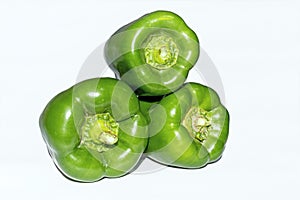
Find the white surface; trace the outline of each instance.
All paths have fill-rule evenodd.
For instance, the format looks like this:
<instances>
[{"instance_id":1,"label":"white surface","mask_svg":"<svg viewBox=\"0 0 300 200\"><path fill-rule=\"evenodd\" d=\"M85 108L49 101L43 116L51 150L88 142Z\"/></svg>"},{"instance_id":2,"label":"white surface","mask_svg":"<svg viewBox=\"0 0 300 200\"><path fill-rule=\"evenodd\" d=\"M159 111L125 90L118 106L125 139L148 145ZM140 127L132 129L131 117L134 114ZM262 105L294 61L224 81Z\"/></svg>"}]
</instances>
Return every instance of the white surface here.
<instances>
[{"instance_id":1,"label":"white surface","mask_svg":"<svg viewBox=\"0 0 300 200\"><path fill-rule=\"evenodd\" d=\"M56 198L89 199L111 199L112 197L126 199L245 199L299 199L300 170L300 132L299 128L300 116L300 38L300 4L293 0L285 1L219 1L213 2L187 1L120 1L38 1L0 1L0 87L1 91L0 102L0 132L1 136L0 165L0 199L52 199ZM223 158L219 162L198 170L184 170L168 168L155 173L140 175L130 175L117 179L107 179L91 184L80 184L66 180L56 169L47 152L38 127L38 117L45 105L53 96L72 85L75 81L79 70L86 57L118 28L144 14L158 9L172 10L183 17L199 36L202 46L215 63L222 78L226 96L226 105L231 114L230 135Z\"/></svg>"}]
</instances>

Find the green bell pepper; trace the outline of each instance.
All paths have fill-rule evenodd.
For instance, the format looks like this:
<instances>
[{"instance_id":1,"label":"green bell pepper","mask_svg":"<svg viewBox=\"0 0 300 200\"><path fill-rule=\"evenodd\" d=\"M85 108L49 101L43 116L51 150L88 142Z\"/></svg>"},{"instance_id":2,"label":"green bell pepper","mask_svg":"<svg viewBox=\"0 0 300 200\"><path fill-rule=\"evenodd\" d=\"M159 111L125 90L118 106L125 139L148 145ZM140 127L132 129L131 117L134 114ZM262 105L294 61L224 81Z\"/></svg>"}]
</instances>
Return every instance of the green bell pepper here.
<instances>
[{"instance_id":1,"label":"green bell pepper","mask_svg":"<svg viewBox=\"0 0 300 200\"><path fill-rule=\"evenodd\" d=\"M81 82L54 97L47 105L40 117L40 127L43 138L47 145L50 154L59 170L70 179L83 182L91 182L99 180L104 177L119 177L129 172L136 165L143 153L146 147L148 138L147 125L146 120L139 110L139 103L135 94L129 86L122 81L110 78L97 78Z\"/></svg>"},{"instance_id":2,"label":"green bell pepper","mask_svg":"<svg viewBox=\"0 0 300 200\"><path fill-rule=\"evenodd\" d=\"M104 51L105 59L117 76L129 84L136 92L140 96L159 96L167 94L179 88L185 81L189 71L194 65L198 59L200 50L198 37L186 24L181 17L171 12L165 11L157 11L148 14L124 26L114 33L108 40L105 45Z\"/></svg>"},{"instance_id":3,"label":"green bell pepper","mask_svg":"<svg viewBox=\"0 0 300 200\"><path fill-rule=\"evenodd\" d=\"M225 146L228 137L229 125L229 114L226 108L222 105L216 92L207 87L197 83L186 83L182 88L162 99L159 104L150 109L149 114L151 121L149 125L149 141L147 151L149 157L163 164L185 168L199 168L204 166L209 163L216 161L220 158Z\"/></svg>"}]
</instances>

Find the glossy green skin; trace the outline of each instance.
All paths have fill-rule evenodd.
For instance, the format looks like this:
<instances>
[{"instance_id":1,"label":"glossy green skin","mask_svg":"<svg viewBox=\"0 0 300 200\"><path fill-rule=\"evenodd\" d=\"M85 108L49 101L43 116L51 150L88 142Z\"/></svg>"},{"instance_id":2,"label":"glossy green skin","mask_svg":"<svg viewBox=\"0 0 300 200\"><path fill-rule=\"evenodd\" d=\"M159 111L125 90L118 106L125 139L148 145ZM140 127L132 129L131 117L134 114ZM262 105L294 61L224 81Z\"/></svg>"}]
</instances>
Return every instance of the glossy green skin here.
<instances>
[{"instance_id":1,"label":"glossy green skin","mask_svg":"<svg viewBox=\"0 0 300 200\"><path fill-rule=\"evenodd\" d=\"M99 180L104 177L118 177L126 174L136 165L147 145L147 131L146 120L140 112L138 100L134 93L128 85L121 81L110 78L102 78L98 79L92 79L81 82L54 97L47 105L40 117L40 128L45 142L46 142L49 152L55 163L62 173L69 178L77 181L86 182L91 182ZM86 116L105 112L109 112L119 124L119 128L118 141L113 148L101 153L87 149L84 145L80 145L80 129Z\"/></svg>"},{"instance_id":2,"label":"glossy green skin","mask_svg":"<svg viewBox=\"0 0 300 200\"><path fill-rule=\"evenodd\" d=\"M153 108L162 100L163 96L158 96L154 97L139 97L140 109L141 113L144 115L147 120L148 123L152 122L151 121L149 113L149 110Z\"/></svg>"},{"instance_id":3,"label":"glossy green skin","mask_svg":"<svg viewBox=\"0 0 300 200\"><path fill-rule=\"evenodd\" d=\"M171 12L165 11L156 11L143 16L140 18L124 26L114 33L105 44L105 57L107 62L118 78L120 78L129 84L136 92L139 96L159 96L167 94L179 88L185 81L189 71L194 65L198 59L200 50L198 37L186 24L181 17ZM175 65L168 69L158 70L152 67L145 62L144 51L145 43L150 36L161 33L166 34L172 38L176 44L179 50L179 56Z\"/></svg>"},{"instance_id":4,"label":"glossy green skin","mask_svg":"<svg viewBox=\"0 0 300 200\"><path fill-rule=\"evenodd\" d=\"M229 125L229 114L226 108L221 104L218 96L215 91L207 87L197 83L187 83L182 88L162 99L162 100L159 104L149 111L151 122L149 126L149 141L147 149L148 155L151 158L159 162L167 165L185 168L199 168L217 160L221 157L223 151L228 137ZM207 139L202 143L193 137L191 133L181 124L183 120L190 108L196 106L198 106L211 114L212 118L212 128L209 132Z\"/></svg>"}]
</instances>

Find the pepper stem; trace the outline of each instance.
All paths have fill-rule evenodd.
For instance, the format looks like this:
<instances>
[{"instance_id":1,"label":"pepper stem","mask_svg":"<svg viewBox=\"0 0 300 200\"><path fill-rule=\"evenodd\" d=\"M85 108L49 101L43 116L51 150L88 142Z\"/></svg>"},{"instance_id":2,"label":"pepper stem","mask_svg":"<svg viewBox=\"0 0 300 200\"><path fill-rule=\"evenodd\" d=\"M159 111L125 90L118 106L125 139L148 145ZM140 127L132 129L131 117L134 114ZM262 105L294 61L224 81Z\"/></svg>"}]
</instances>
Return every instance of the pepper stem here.
<instances>
[{"instance_id":1,"label":"pepper stem","mask_svg":"<svg viewBox=\"0 0 300 200\"><path fill-rule=\"evenodd\" d=\"M81 131L81 145L85 146L89 149L94 150L100 152L106 151L111 148L112 148L115 143L117 143L118 139L118 131L119 125L109 113L100 113L102 114L98 114L91 116L86 117L85 121L82 126Z\"/></svg>"},{"instance_id":2,"label":"pepper stem","mask_svg":"<svg viewBox=\"0 0 300 200\"><path fill-rule=\"evenodd\" d=\"M211 117L208 116L208 112L200 108L196 107L192 107L188 112L184 118L182 125L186 128L193 137L201 142L203 142L207 139L209 130L211 126Z\"/></svg>"},{"instance_id":3,"label":"pepper stem","mask_svg":"<svg viewBox=\"0 0 300 200\"><path fill-rule=\"evenodd\" d=\"M176 64L179 52L175 42L174 42L172 38L164 34L161 34L157 35L151 35L148 40L148 43L146 44L145 51L144 56L145 54L146 63L155 68L160 70L169 68Z\"/></svg>"}]
</instances>

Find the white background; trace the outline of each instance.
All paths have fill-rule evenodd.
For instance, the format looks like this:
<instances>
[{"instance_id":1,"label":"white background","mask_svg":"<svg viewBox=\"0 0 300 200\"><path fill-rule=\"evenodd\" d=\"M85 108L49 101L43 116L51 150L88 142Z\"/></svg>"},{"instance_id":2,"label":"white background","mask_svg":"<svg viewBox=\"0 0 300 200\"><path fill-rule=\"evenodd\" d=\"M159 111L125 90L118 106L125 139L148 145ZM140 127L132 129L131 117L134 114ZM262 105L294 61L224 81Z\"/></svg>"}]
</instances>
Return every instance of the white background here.
<instances>
[{"instance_id":1,"label":"white background","mask_svg":"<svg viewBox=\"0 0 300 200\"><path fill-rule=\"evenodd\" d=\"M89 199L109 199L113 198L132 199L265 199L299 199L300 173L300 132L299 128L300 114L300 4L293 0L232 1L148 1L144 0L94 1L6 1L0 0L0 87L1 91L0 102L0 199L52 199L56 198ZM117 179L104 179L97 183L87 184L72 182L66 179L58 172L48 154L38 127L38 118L44 107L53 96L74 84L82 64L90 53L103 42L119 27L147 13L159 9L169 10L178 13L198 35L202 46L213 60L222 79L226 97L226 105L231 114L230 135L224 155L219 162L198 170L184 170L167 168L155 173L140 175L133 174Z\"/></svg>"}]
</instances>

